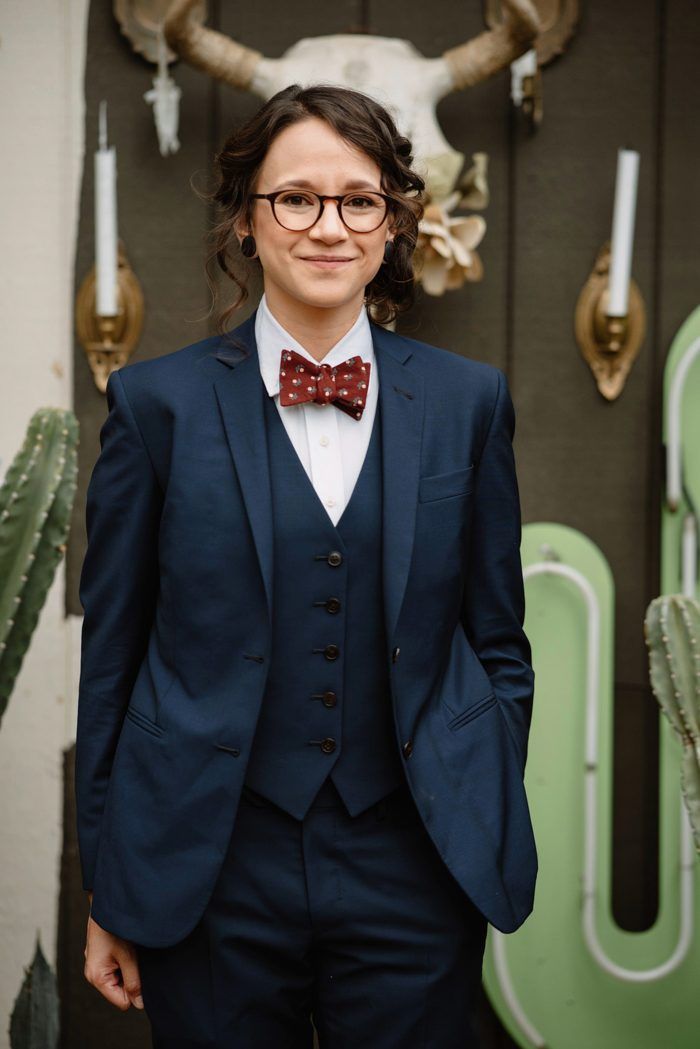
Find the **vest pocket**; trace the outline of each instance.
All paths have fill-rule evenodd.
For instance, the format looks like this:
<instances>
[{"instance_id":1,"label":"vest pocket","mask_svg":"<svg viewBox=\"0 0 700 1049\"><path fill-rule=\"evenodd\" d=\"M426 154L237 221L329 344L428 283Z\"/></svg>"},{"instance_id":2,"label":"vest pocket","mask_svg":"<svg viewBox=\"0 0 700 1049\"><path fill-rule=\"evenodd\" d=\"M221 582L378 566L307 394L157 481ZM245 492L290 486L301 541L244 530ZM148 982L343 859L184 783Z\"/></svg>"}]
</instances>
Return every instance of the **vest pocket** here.
<instances>
[{"instance_id":1,"label":"vest pocket","mask_svg":"<svg viewBox=\"0 0 700 1049\"><path fill-rule=\"evenodd\" d=\"M498 702L495 693L491 692L487 696L473 704L448 722L448 728L453 731L459 728L492 707Z\"/></svg>"}]
</instances>

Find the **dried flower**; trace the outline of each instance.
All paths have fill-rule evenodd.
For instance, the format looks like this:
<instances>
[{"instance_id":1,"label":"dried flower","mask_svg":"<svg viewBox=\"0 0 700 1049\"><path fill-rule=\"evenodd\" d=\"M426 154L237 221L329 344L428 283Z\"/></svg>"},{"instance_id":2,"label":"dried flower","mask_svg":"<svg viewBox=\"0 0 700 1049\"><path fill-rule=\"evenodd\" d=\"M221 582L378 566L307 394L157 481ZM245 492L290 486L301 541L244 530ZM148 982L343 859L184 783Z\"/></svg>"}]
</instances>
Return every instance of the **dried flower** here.
<instances>
[{"instance_id":1,"label":"dried flower","mask_svg":"<svg viewBox=\"0 0 700 1049\"><path fill-rule=\"evenodd\" d=\"M429 295L440 296L448 289L459 288L464 282L481 280L483 275L483 265L475 249L483 238L486 228L486 221L479 215L451 216L450 211L461 202L462 194L457 190L440 202L433 201L426 206L419 228L417 247L417 279Z\"/></svg>"}]
</instances>

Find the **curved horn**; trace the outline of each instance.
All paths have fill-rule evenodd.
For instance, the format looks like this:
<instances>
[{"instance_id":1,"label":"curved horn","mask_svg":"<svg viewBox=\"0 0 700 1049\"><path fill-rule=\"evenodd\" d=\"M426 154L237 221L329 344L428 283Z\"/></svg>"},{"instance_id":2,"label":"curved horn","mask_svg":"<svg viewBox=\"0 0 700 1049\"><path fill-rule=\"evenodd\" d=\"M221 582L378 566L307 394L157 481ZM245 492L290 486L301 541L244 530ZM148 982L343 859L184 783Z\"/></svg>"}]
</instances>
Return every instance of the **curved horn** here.
<instances>
[{"instance_id":1,"label":"curved horn","mask_svg":"<svg viewBox=\"0 0 700 1049\"><path fill-rule=\"evenodd\" d=\"M260 52L240 44L219 32L195 23L191 16L192 9L199 4L200 0L174 0L163 25L164 34L168 44L185 61L215 78L239 88L248 88L258 64L264 57Z\"/></svg>"},{"instance_id":2,"label":"curved horn","mask_svg":"<svg viewBox=\"0 0 700 1049\"><path fill-rule=\"evenodd\" d=\"M508 65L531 47L540 30L538 15L531 0L502 0L505 16L504 21L496 27L486 31L458 46L443 52L443 57L452 76L454 89L462 89L487 79Z\"/></svg>"}]
</instances>

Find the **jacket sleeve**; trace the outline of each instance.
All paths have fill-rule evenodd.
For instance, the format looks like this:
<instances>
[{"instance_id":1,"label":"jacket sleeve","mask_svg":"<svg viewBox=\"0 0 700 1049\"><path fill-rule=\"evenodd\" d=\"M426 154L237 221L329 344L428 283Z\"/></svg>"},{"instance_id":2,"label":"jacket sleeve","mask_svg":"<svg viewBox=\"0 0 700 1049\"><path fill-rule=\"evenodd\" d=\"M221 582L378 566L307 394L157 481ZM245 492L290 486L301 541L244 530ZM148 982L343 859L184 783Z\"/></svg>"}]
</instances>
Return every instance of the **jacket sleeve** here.
<instances>
[{"instance_id":1,"label":"jacket sleeve","mask_svg":"<svg viewBox=\"0 0 700 1049\"><path fill-rule=\"evenodd\" d=\"M81 657L76 738L75 777L78 839L84 889L91 891L100 830L111 767L125 711L146 648L154 616L158 584L157 543L162 494L149 456L127 396L122 376L118 370L110 375L106 390L109 413L100 431L101 451L90 478L86 499L86 524L88 543L79 584L79 594L84 612L81 639Z\"/></svg>"},{"instance_id":2,"label":"jacket sleeve","mask_svg":"<svg viewBox=\"0 0 700 1049\"><path fill-rule=\"evenodd\" d=\"M461 620L468 639L489 677L521 759L521 768L524 773L533 700L534 674L531 663L531 648L523 629L525 606L523 578L520 555L521 514L512 443L515 426L514 410L505 374L496 368L498 384L496 396L476 473L472 515L470 545Z\"/></svg>"}]
</instances>

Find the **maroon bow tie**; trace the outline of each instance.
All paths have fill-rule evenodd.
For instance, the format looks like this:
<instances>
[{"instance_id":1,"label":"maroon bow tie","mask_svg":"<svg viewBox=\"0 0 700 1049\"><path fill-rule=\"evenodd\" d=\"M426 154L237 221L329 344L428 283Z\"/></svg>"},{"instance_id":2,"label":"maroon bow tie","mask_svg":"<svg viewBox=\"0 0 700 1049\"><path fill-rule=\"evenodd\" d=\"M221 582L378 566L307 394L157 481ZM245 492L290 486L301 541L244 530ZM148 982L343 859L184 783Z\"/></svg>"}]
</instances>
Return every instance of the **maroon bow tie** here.
<instances>
[{"instance_id":1,"label":"maroon bow tie","mask_svg":"<svg viewBox=\"0 0 700 1049\"><path fill-rule=\"evenodd\" d=\"M336 365L314 363L292 349L283 349L281 353L279 378L280 384L280 405L285 406L311 401L323 404L331 403L359 421L366 404L366 393L369 381L371 364L362 360L358 355Z\"/></svg>"}]
</instances>

